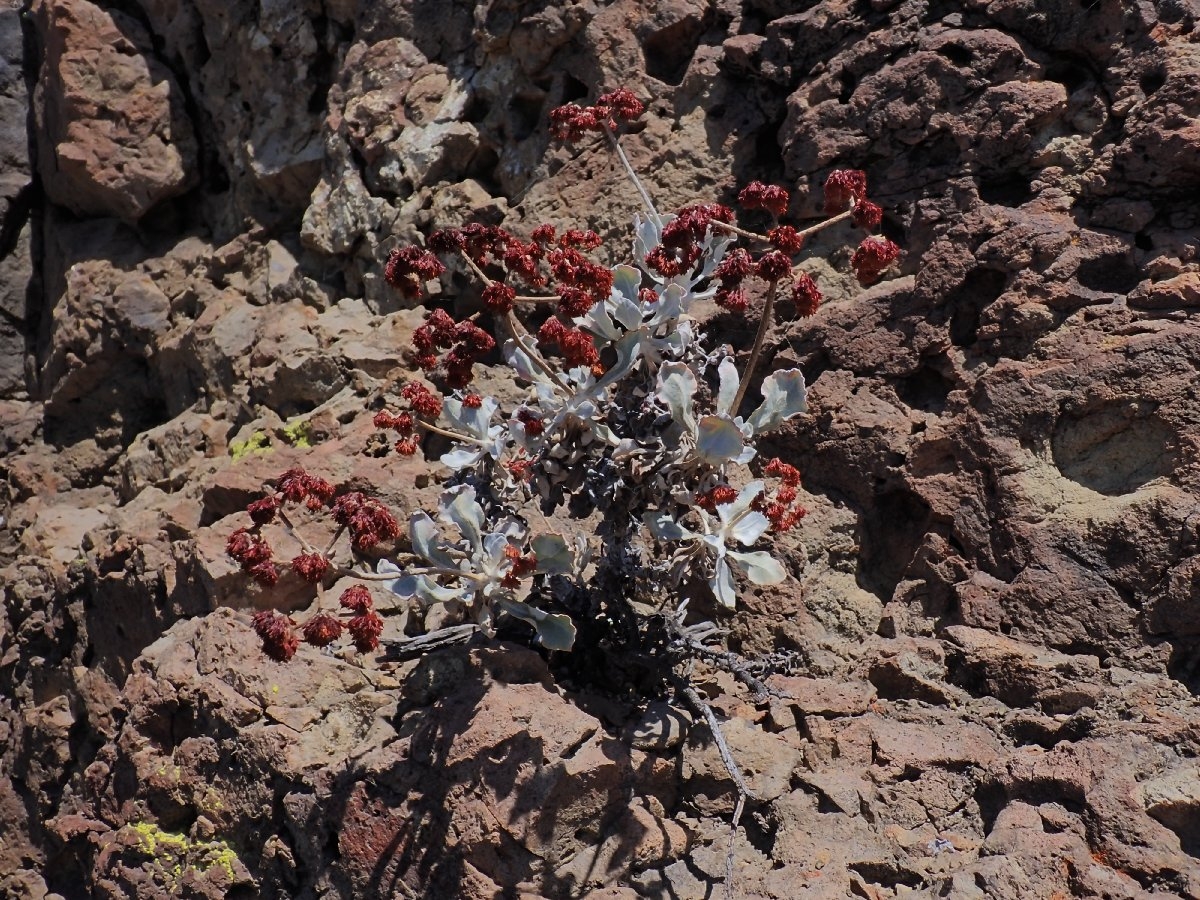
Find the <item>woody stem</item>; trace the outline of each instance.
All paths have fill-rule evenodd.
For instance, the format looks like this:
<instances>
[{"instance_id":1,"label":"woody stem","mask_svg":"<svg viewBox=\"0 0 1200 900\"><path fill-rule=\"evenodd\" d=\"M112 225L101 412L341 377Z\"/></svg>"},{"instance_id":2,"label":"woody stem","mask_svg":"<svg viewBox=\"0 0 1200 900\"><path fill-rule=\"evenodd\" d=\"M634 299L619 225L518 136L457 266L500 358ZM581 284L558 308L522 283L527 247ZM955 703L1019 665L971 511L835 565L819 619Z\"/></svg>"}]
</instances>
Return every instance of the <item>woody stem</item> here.
<instances>
[{"instance_id":1,"label":"woody stem","mask_svg":"<svg viewBox=\"0 0 1200 900\"><path fill-rule=\"evenodd\" d=\"M750 383L751 377L758 363L767 333L771 325L773 317L773 309L778 287L778 280L772 280L769 285L759 326L747 365L740 382L739 388L729 411L731 415L736 416L744 399Z\"/></svg>"}]
</instances>

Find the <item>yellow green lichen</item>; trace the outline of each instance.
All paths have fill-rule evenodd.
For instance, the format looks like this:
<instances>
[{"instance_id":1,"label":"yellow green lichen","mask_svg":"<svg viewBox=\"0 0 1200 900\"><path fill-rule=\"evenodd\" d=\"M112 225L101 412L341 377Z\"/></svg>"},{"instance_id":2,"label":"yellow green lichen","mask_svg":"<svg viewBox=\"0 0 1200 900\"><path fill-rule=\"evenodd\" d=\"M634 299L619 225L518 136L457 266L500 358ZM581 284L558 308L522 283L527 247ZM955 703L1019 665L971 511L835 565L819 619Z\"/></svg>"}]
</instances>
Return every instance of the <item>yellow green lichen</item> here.
<instances>
[{"instance_id":1,"label":"yellow green lichen","mask_svg":"<svg viewBox=\"0 0 1200 900\"><path fill-rule=\"evenodd\" d=\"M168 882L167 887L174 889L189 869L204 878L216 870L223 871L229 884L240 880L236 870L242 864L239 858L225 841L195 841L184 835L165 831L155 823L139 822L127 826L138 835L141 850L155 862Z\"/></svg>"},{"instance_id":2,"label":"yellow green lichen","mask_svg":"<svg viewBox=\"0 0 1200 900\"><path fill-rule=\"evenodd\" d=\"M268 453L272 451L269 437L266 432L257 431L244 441L233 441L228 445L233 462L237 462L248 455Z\"/></svg>"},{"instance_id":3,"label":"yellow green lichen","mask_svg":"<svg viewBox=\"0 0 1200 900\"><path fill-rule=\"evenodd\" d=\"M311 425L309 421L300 419L283 427L282 433L285 440L294 447L304 449L311 447Z\"/></svg>"}]
</instances>

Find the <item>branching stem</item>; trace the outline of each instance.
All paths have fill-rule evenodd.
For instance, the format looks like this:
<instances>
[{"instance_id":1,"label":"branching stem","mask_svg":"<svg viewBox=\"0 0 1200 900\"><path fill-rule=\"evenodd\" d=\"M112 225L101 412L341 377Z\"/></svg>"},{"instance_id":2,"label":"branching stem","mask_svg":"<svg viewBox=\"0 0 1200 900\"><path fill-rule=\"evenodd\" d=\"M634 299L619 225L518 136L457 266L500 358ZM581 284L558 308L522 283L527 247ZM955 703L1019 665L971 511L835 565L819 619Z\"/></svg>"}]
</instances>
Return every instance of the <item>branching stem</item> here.
<instances>
[{"instance_id":1,"label":"branching stem","mask_svg":"<svg viewBox=\"0 0 1200 900\"><path fill-rule=\"evenodd\" d=\"M626 172L638 192L643 203L650 215L657 221L662 220L650 196L640 178L634 169L620 144L618 136L605 124L604 131Z\"/></svg>"},{"instance_id":2,"label":"branching stem","mask_svg":"<svg viewBox=\"0 0 1200 900\"><path fill-rule=\"evenodd\" d=\"M759 326L746 368L741 378L738 391L729 410L729 415L736 416L746 395L750 382L751 377L758 363L767 333L771 326L773 318L773 310L778 288L778 281L772 281L769 285Z\"/></svg>"}]
</instances>

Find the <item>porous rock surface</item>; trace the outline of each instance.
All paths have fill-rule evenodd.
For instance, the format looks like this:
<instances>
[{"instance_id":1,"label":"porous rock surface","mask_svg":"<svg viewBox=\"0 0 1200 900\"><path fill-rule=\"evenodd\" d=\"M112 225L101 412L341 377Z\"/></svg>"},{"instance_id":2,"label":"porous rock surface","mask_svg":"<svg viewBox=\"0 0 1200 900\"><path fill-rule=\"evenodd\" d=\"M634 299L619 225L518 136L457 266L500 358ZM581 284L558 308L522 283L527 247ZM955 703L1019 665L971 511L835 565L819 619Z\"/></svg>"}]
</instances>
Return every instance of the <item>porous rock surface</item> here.
<instances>
[{"instance_id":1,"label":"porous rock surface","mask_svg":"<svg viewBox=\"0 0 1200 900\"><path fill-rule=\"evenodd\" d=\"M562 689L538 655L506 643L437 653L415 664L304 649L286 666L262 658L247 622L254 608L305 609L313 599L296 580L264 593L241 580L222 547L266 478L299 463L341 484L374 488L398 511L436 496L437 463L373 456L368 409L409 371L404 344L422 315L381 283L382 261L394 243L475 218L525 232L541 222L594 227L620 258L638 198L600 142L564 148L548 141L548 109L623 84L650 103L626 146L662 207L732 196L751 177L795 187L792 216L813 218L830 168L862 167L904 258L883 282L861 290L848 275L849 228L816 242L811 266L827 298L815 318L778 324L766 344L772 366L800 365L811 386L810 411L763 447L802 468L809 516L777 545L793 577L781 587L748 590L728 625L731 645L748 654L784 649L796 662L771 682L787 695L758 706L719 672L699 676L755 793L735 843L738 897L1200 897L1200 325L1200 3L1060 0L597 2L311 0L301 3L42 0L0 8L0 874L0 895L15 897L710 897L721 891L734 789L705 730L658 703L643 713ZM451 272L431 301L464 313L479 303L470 281ZM752 327L724 316L709 325L744 352ZM391 617L385 637L417 625Z\"/></svg>"}]
</instances>

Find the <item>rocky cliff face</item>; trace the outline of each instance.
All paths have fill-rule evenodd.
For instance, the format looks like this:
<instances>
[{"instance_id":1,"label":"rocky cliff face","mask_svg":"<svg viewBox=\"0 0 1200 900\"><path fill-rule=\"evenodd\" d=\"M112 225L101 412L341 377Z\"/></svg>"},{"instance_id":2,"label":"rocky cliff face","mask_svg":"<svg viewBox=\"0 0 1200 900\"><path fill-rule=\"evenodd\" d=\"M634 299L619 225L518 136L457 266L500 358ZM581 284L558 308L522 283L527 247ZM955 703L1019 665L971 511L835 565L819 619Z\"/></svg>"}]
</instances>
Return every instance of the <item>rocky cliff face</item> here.
<instances>
[{"instance_id":1,"label":"rocky cliff face","mask_svg":"<svg viewBox=\"0 0 1200 900\"><path fill-rule=\"evenodd\" d=\"M0 8L0 472L0 893L16 897L705 897L720 889L733 788L702 728L685 737L677 713L655 706L641 713L561 689L535 653L500 647L437 654L414 666L304 651L286 667L261 658L245 610L311 602L298 583L253 594L223 555L223 540L264 481L297 461L343 484L380 485L397 510L428 501L434 464L369 455L369 404L408 371L404 345L421 316L381 282L382 259L395 243L472 218L526 232L539 223L590 226L623 249L637 198L602 145L563 149L547 140L548 109L623 84L651 102L627 149L665 209L699 197L726 201L751 177L799 188L792 215L817 214L806 194L835 166L865 169L904 257L894 277L864 291L849 278L840 234L817 246L813 269L828 299L815 318L776 327L766 345L774 364L804 368L812 410L767 448L803 469L810 516L782 548L794 579L748 593L727 626L741 651L792 650L797 666L777 683L792 697L757 708L716 675L709 689L757 796L737 844L740 897L1200 897L1200 392L1200 3L1006 0L573 2L38 0ZM435 302L465 311L479 301L467 278L447 275ZM748 331L724 320L728 340L744 347Z\"/></svg>"}]
</instances>

